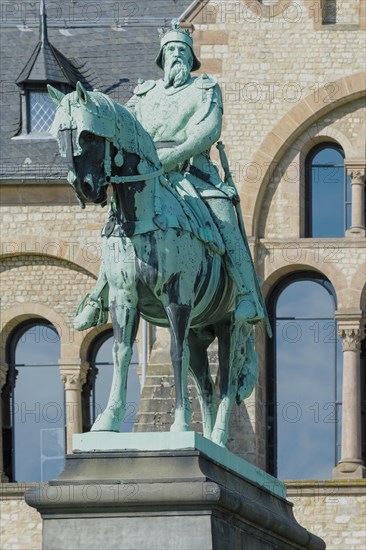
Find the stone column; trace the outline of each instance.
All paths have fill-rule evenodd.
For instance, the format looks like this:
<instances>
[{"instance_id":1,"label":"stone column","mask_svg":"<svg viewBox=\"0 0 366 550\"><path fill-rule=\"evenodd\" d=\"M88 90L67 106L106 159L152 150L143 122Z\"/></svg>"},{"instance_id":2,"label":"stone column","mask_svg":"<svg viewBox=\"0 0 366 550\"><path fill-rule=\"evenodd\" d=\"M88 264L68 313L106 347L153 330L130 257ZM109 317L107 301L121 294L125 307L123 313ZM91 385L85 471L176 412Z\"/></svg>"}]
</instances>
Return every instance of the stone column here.
<instances>
[{"instance_id":1,"label":"stone column","mask_svg":"<svg viewBox=\"0 0 366 550\"><path fill-rule=\"evenodd\" d=\"M365 166L347 165L347 171L351 179L352 201L352 212L351 227L347 232L347 236L354 236L363 237L366 235L365 224Z\"/></svg>"},{"instance_id":2,"label":"stone column","mask_svg":"<svg viewBox=\"0 0 366 550\"><path fill-rule=\"evenodd\" d=\"M4 472L3 455L3 448L2 427L3 427L2 420L2 406L1 393L6 381L8 369L8 365L5 363L0 363L0 482L8 482L8 478L6 476Z\"/></svg>"},{"instance_id":3,"label":"stone column","mask_svg":"<svg viewBox=\"0 0 366 550\"><path fill-rule=\"evenodd\" d=\"M65 398L66 434L66 453L72 453L72 437L74 433L82 433L82 414L81 397L82 387L86 380L87 372L90 365L86 362L80 362L80 359L66 359L59 362L61 380L65 383Z\"/></svg>"},{"instance_id":4,"label":"stone column","mask_svg":"<svg viewBox=\"0 0 366 550\"><path fill-rule=\"evenodd\" d=\"M339 322L338 327L339 334L342 338L343 358L343 379L342 402L342 427L341 450L341 460L333 471L333 478L361 478L365 477L366 470L362 461L361 436L361 399L360 376L360 344L362 337L362 330L358 324L352 326L350 322Z\"/></svg>"}]
</instances>

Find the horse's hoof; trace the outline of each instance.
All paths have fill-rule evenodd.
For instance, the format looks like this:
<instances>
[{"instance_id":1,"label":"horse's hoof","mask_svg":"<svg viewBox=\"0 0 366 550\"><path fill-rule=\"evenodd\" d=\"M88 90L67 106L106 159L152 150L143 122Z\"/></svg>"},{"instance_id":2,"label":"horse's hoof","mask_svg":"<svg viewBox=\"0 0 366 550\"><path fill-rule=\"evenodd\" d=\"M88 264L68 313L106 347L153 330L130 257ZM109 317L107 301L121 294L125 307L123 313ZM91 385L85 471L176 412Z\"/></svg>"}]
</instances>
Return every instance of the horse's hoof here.
<instances>
[{"instance_id":1,"label":"horse's hoof","mask_svg":"<svg viewBox=\"0 0 366 550\"><path fill-rule=\"evenodd\" d=\"M101 413L97 417L90 431L106 431L119 432L119 421L117 424L113 414L109 414Z\"/></svg>"},{"instance_id":2,"label":"horse's hoof","mask_svg":"<svg viewBox=\"0 0 366 550\"><path fill-rule=\"evenodd\" d=\"M189 424L185 423L173 423L170 428L170 432L182 432L191 431Z\"/></svg>"},{"instance_id":3,"label":"horse's hoof","mask_svg":"<svg viewBox=\"0 0 366 550\"><path fill-rule=\"evenodd\" d=\"M221 447L226 448L225 444L227 439L227 435L225 430L219 429L215 428L217 429L214 429L211 435L211 441Z\"/></svg>"}]
</instances>

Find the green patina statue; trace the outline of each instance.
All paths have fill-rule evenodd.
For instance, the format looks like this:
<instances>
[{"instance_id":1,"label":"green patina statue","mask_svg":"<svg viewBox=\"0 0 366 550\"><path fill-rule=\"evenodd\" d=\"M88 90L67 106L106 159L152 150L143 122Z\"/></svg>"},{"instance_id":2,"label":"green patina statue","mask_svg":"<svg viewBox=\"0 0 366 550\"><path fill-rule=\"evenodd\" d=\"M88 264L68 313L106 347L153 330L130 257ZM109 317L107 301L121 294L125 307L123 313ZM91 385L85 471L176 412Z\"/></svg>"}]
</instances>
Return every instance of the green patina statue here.
<instances>
[{"instance_id":1,"label":"green patina statue","mask_svg":"<svg viewBox=\"0 0 366 550\"><path fill-rule=\"evenodd\" d=\"M157 81L141 81L134 91L134 95L125 106L133 113L152 138L167 177L188 201L199 194L204 200L225 243L227 266L237 289L237 298L236 317L254 322L261 320L264 314L249 251L244 241L245 237L240 233L232 203L227 198L237 199L235 187L223 182L209 156L211 146L219 139L221 132L223 108L220 88L215 78L205 74L199 77L191 77L190 72L200 68L200 63L194 53L191 35L173 22L173 28L161 36L161 47L155 63L164 70L164 79ZM75 326L79 331L107 321L107 315L103 315L100 299L105 282L105 274L101 271L96 289L82 305L75 320ZM207 216L207 211L201 201L191 200L189 204L197 204L197 214Z\"/></svg>"},{"instance_id":2,"label":"green patina statue","mask_svg":"<svg viewBox=\"0 0 366 550\"><path fill-rule=\"evenodd\" d=\"M103 229L103 260L95 289L85 297L77 312L75 326L80 330L105 323L110 309L115 339L113 353L115 368L111 392L106 410L97 419L91 430L118 430L124 414L127 372L140 315L158 325L169 326L172 340L171 348L176 388L175 418L171 431L189 430L190 413L187 392L187 374L189 369L196 383L203 417L204 435L222 446L226 443L229 415L235 399L239 402L251 393L257 377L257 359L254 350L253 325L264 319L270 332L263 300L247 244L235 187L232 181L222 143L218 144L225 175L223 182L209 155L211 146L220 138L223 108L220 89L215 78L207 75L192 77L190 73L201 66L194 53L191 35L174 22L171 29L161 36L161 47L156 62L164 71L164 80L140 82L128 104L123 107L98 91L87 92L79 83L75 92L66 96L49 86L49 93L58 106L53 127L61 152L69 164L69 181L75 190L82 206L88 201L106 204L106 185L113 185L108 220ZM219 344L220 382L220 405L216 415L215 392L209 369L206 349L217 335Z\"/></svg>"}]
</instances>

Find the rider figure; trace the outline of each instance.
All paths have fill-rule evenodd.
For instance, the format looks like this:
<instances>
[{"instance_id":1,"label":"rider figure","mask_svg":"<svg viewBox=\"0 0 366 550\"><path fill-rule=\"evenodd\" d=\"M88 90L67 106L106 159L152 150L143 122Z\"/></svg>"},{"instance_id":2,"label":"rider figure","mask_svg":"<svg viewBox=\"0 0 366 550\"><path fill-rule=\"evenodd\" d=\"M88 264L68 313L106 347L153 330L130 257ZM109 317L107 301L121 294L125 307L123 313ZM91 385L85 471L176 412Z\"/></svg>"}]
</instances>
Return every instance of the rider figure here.
<instances>
[{"instance_id":1,"label":"rider figure","mask_svg":"<svg viewBox=\"0 0 366 550\"><path fill-rule=\"evenodd\" d=\"M237 199L235 188L222 181L216 168L211 161L209 154L211 146L219 139L221 132L223 107L220 88L215 78L206 74L194 78L189 74L200 67L200 62L194 53L191 35L185 30L180 29L178 23L173 21L171 30L162 35L160 51L156 60L157 65L164 70L164 79L156 81L139 81L132 97L125 106L133 113L153 139L161 162L168 180L179 187L186 182L195 188L207 205L224 241L226 250L226 261L229 273L237 288L236 308L235 315L237 320L258 323L265 316L256 285L254 269L244 238L239 229L232 201ZM107 316L101 309L108 289L105 274L102 267L94 291L82 304L75 319L75 326L79 331L106 322Z\"/></svg>"}]
</instances>

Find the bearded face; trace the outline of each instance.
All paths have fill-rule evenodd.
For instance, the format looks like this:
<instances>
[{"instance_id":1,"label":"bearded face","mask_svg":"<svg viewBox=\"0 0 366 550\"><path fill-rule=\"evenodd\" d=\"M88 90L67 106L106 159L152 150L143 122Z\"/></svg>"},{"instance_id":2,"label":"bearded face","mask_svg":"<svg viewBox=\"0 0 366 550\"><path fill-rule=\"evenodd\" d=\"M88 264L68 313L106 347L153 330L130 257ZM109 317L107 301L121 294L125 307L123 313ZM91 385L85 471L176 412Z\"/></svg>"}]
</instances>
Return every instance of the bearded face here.
<instances>
[{"instance_id":1,"label":"bearded face","mask_svg":"<svg viewBox=\"0 0 366 550\"><path fill-rule=\"evenodd\" d=\"M179 42L170 42L164 47L163 54L164 76L164 87L167 88L171 86L178 87L183 85L188 80L193 61L192 55L189 46Z\"/></svg>"}]
</instances>

